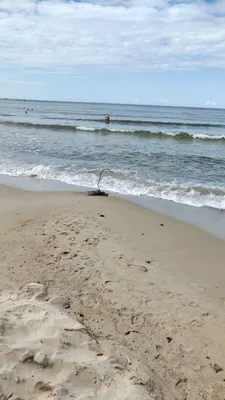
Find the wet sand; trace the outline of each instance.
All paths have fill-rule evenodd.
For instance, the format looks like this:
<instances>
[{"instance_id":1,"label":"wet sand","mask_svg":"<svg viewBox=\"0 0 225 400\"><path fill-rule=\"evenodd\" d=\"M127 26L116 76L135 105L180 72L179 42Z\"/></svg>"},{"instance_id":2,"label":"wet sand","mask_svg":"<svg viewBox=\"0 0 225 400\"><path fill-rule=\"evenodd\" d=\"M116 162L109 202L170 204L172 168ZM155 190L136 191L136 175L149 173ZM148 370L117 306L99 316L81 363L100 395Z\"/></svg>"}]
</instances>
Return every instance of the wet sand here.
<instances>
[{"instance_id":1,"label":"wet sand","mask_svg":"<svg viewBox=\"0 0 225 400\"><path fill-rule=\"evenodd\" d=\"M225 241L225 210L206 207L193 207L167 200L146 196L139 196L123 195L112 192L110 195L124 200L156 212L193 225ZM9 176L0 174L0 185L2 185L35 192L67 192L84 193L88 191L88 188L71 185L55 180L39 179L35 176L30 177L24 176ZM93 187L89 189L93 191Z\"/></svg>"},{"instance_id":2,"label":"wet sand","mask_svg":"<svg viewBox=\"0 0 225 400\"><path fill-rule=\"evenodd\" d=\"M37 399L56 399L80 398L81 394L98 399L167 399L194 400L198 399L217 400L225 398L225 347L224 343L225 309L225 247L224 242L193 226L115 198L94 198L72 193L37 193L1 186L0 205L1 230L0 277L1 296L0 309L0 350L5 361L0 364L0 389L6 398ZM23 289L29 283L37 283L44 286L29 286ZM68 324L66 329L61 322Z\"/></svg>"}]
</instances>

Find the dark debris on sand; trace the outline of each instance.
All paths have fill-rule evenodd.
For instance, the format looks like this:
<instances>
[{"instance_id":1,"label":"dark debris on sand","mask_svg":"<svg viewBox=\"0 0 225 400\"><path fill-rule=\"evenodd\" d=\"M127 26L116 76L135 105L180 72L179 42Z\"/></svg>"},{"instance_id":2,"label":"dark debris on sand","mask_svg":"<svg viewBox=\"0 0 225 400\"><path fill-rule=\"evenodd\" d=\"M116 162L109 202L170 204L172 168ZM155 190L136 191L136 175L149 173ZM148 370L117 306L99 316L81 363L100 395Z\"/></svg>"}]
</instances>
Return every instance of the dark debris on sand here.
<instances>
[{"instance_id":1,"label":"dark debris on sand","mask_svg":"<svg viewBox=\"0 0 225 400\"><path fill-rule=\"evenodd\" d=\"M89 191L87 192L88 196L108 196L108 193L105 192L98 189L97 190L91 191Z\"/></svg>"}]
</instances>

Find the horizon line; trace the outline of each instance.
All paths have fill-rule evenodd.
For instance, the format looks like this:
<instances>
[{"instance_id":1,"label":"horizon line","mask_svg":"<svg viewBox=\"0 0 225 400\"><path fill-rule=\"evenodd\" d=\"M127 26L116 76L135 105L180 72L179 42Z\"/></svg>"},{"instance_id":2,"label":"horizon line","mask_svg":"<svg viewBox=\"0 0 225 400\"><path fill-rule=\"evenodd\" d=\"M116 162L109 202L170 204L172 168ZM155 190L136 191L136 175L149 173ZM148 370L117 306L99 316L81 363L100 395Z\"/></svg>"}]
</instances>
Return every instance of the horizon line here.
<instances>
[{"instance_id":1,"label":"horizon line","mask_svg":"<svg viewBox=\"0 0 225 400\"><path fill-rule=\"evenodd\" d=\"M224 110L225 108L221 107L216 107L188 106L175 105L155 104L141 104L131 103L103 102L98 102L94 101L94 102L89 101L85 101L65 100L46 100L34 99L16 98L0 97L0 101L12 101L10 100L17 101L21 101L25 102L27 101L40 102L61 103L72 103L89 104L108 105L135 106L140 107L144 106L153 107L161 107L182 108L192 108L196 109L215 110Z\"/></svg>"}]
</instances>

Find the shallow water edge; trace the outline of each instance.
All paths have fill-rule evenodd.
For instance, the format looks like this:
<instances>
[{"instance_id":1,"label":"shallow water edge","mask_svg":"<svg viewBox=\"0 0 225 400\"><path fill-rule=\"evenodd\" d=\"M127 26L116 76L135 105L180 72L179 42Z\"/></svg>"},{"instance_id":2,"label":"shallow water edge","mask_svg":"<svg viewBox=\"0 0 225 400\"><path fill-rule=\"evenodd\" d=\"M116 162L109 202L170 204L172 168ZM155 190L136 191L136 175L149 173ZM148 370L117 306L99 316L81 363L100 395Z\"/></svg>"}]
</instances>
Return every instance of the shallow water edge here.
<instances>
[{"instance_id":1,"label":"shallow water edge","mask_svg":"<svg viewBox=\"0 0 225 400\"><path fill-rule=\"evenodd\" d=\"M196 207L188 206L170 201L142 196L123 195L114 193L111 195L125 200L158 213L163 214L183 222L191 224L225 241L225 211L207 207ZM4 185L33 192L48 192L57 191L61 192L66 191L81 193L88 192L89 188L85 189L77 186L71 185L57 181L49 180L42 180L34 178L24 177L14 177L0 174L0 185Z\"/></svg>"}]
</instances>

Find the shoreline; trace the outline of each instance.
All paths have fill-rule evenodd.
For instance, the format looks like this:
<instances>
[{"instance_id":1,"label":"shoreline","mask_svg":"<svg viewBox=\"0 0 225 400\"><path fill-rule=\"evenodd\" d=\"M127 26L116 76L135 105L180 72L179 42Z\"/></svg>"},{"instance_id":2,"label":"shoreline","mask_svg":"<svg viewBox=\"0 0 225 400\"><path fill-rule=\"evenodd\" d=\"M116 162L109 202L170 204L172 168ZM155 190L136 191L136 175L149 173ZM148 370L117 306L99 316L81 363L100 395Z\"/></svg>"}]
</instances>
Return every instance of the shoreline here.
<instances>
[{"instance_id":1,"label":"shoreline","mask_svg":"<svg viewBox=\"0 0 225 400\"><path fill-rule=\"evenodd\" d=\"M207 400L221 400L225 394L224 304L225 274L224 270L225 248L223 241L191 225L114 197L102 198L90 197L72 192L34 192L1 186L0 207L1 226L0 285L2 292L9 290L17 291L26 285L35 282L47 288L49 298L58 299L54 304L63 306L64 312L81 323L100 341L107 341L108 345L115 349L122 346L126 354L135 353L137 358L151 369L159 379L162 395L159 399L193 400L200 398ZM0 375L0 386L14 383L16 392L18 386L4 370L8 380ZM25 347L24 326L17 341L23 352ZM44 336L47 331L46 322L41 320L39 331ZM50 365L45 369L46 377L53 377ZM10 311L7 317L8 324L16 320ZM30 384L32 394L38 392L33 380ZM29 375L33 364L28 364L24 373ZM62 363L60 368L63 375L67 367ZM69 390L69 384L66 380L61 384ZM222 369L217 373L213 365L217 365ZM24 308L24 315L28 318L30 313ZM29 395L25 393L24 400L30 400ZM10 357L17 357L17 353L13 351ZM6 351L4 355L7 365L8 356ZM39 399L36 393L31 399ZM74 348L70 347L69 353L74 352ZM37 320L41 314L37 311ZM149 382L143 378L140 382ZM121 377L125 374L121 369Z\"/></svg>"},{"instance_id":2,"label":"shoreline","mask_svg":"<svg viewBox=\"0 0 225 400\"><path fill-rule=\"evenodd\" d=\"M140 206L144 208L167 216L176 220L196 226L202 230L211 234L216 237L225 241L225 210L206 207L196 207L174 202L172 201L162 199L144 196L124 195L114 192L109 193L110 197L119 198L126 201ZM86 188L68 184L60 181L51 180L47 180L29 177L2 175L0 173L0 185L3 185L33 192L64 192L85 193L89 190L93 190L93 188Z\"/></svg>"}]
</instances>

